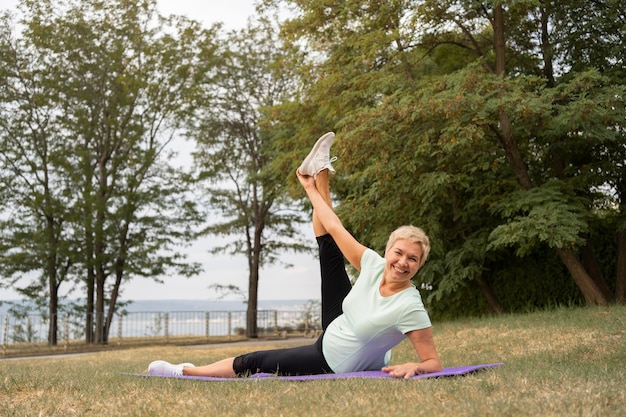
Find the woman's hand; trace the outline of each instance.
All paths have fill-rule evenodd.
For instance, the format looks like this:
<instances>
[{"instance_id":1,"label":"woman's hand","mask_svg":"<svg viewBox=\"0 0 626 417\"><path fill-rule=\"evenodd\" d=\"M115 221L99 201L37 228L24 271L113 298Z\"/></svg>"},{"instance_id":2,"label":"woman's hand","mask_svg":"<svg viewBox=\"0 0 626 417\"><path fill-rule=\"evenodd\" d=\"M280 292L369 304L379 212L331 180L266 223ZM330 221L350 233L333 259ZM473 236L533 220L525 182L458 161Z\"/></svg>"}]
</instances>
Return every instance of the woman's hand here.
<instances>
[{"instance_id":1,"label":"woman's hand","mask_svg":"<svg viewBox=\"0 0 626 417\"><path fill-rule=\"evenodd\" d=\"M299 174L301 173L297 170L296 169L296 174L301 184L305 190L311 188L315 188L315 180L313 176Z\"/></svg>"},{"instance_id":2,"label":"woman's hand","mask_svg":"<svg viewBox=\"0 0 626 417\"><path fill-rule=\"evenodd\" d=\"M390 376L408 379L416 375L427 373L440 372L443 368L441 362L438 356L434 341L432 335L432 327L428 327L423 329L408 332L407 336L413 345L419 359L420 363L408 363L390 366L382 368L382 372L387 372Z\"/></svg>"},{"instance_id":3,"label":"woman's hand","mask_svg":"<svg viewBox=\"0 0 626 417\"><path fill-rule=\"evenodd\" d=\"M387 373L392 377L408 379L420 374L425 373L425 371L421 370L419 363L406 363L402 364L389 366L382 368L382 371Z\"/></svg>"}]
</instances>

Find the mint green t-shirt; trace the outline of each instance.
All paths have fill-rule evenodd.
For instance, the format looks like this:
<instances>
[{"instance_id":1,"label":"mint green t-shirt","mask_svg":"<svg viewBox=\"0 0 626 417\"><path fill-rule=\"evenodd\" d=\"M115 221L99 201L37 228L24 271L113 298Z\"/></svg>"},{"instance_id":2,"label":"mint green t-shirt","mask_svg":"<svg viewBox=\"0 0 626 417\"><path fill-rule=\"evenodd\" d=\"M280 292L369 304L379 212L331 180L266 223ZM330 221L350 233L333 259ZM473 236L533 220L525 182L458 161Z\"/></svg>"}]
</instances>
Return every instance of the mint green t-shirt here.
<instances>
[{"instance_id":1,"label":"mint green t-shirt","mask_svg":"<svg viewBox=\"0 0 626 417\"><path fill-rule=\"evenodd\" d=\"M337 373L370 370L378 370L388 364L391 356L390 350L404 339L407 332L430 327L431 323L422 301L419 291L413 286L388 297L382 297L379 289L385 265L385 259L372 250L367 248L361 259L361 272L355 284L342 303L344 313L331 322L324 333L322 349L324 356L331 369Z\"/></svg>"}]
</instances>

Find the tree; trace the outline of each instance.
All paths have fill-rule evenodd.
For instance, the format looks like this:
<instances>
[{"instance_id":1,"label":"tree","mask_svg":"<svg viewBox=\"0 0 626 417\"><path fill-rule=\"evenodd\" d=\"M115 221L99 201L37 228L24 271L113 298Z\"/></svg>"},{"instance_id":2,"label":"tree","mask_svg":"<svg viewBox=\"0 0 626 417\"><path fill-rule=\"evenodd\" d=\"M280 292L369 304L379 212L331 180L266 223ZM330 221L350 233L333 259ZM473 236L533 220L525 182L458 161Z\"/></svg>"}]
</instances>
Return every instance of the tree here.
<instances>
[{"instance_id":1,"label":"tree","mask_svg":"<svg viewBox=\"0 0 626 417\"><path fill-rule=\"evenodd\" d=\"M538 212L547 213L558 209L559 215L549 218L543 215L542 220L552 230L570 229L570 237L566 233L538 234L534 232L541 224L539 218L531 215L533 210L524 210L514 223L525 231L516 235L514 245L527 243L529 234L534 237L536 242L546 243L554 249L590 305L605 304L613 299L602 277L593 277L584 265L577 252L584 252L588 247L581 237L589 228L589 215L596 206L597 199L592 190L602 185L603 175L596 173L590 177L571 152L555 152L563 142L575 146L583 145L580 136L593 145L589 148L600 148L624 142L619 126L623 120L618 111L621 94L614 92L611 80L597 78L585 72L571 72L558 81L555 90L533 91L532 74L521 74L515 77L518 83L526 83L524 92L533 94L535 101L542 101L554 120L532 119L543 127L550 126L548 132L531 129L533 136L528 135L529 129L519 129L528 125L520 121L518 126L513 126L513 117L519 118L519 112L529 110L510 99L519 100L507 91L513 82L507 75L507 66L517 71L523 67L510 65L507 57L511 49L514 59L536 53L544 64L542 72L547 75L548 87L554 82L555 68L549 67L562 56L554 55L552 45L565 38L564 33L548 34L550 17L556 9L575 9L561 3L542 2L538 11L531 5L508 4L502 3L482 7L482 18L490 24L493 35L490 49L493 53L493 64L480 48L471 48L478 43L477 38L467 26L464 17L477 14L474 5L466 2L426 2L426 7L430 8L428 16L436 17L438 23L455 22L466 36L465 46L484 59L488 70L501 80L501 87L496 87L499 94L495 97L499 102L497 123L491 123L490 127L503 151L520 188L542 194L544 198L533 208ZM511 244L511 228L501 224L492 235L492 247L502 243ZM531 172L541 160L554 162L551 169L534 176ZM524 44L523 39L530 38L540 39L536 49L516 50L515 46ZM515 27L530 28L518 38L507 40L506 32ZM517 206L528 205L528 193L520 193ZM550 179L556 174L560 185L547 192ZM578 173L564 174L569 169L583 168ZM546 154L538 154L537 149L547 149ZM586 200L583 204L584 211L579 210L581 199ZM459 18L458 10L465 10L464 14ZM606 157L596 153L595 157L602 159ZM531 18L535 15L541 16L537 21ZM581 110L584 117L576 119ZM571 245L582 247L576 251ZM561 199L562 205L553 204Z\"/></svg>"},{"instance_id":2,"label":"tree","mask_svg":"<svg viewBox=\"0 0 626 417\"><path fill-rule=\"evenodd\" d=\"M609 221L618 224L618 239L623 230L619 185L624 163L623 80L613 76L623 70L623 40L613 37L615 25L603 23L607 18L605 13L593 13L579 25L575 15L581 13L579 2L525 2L423 1L355 2L331 4L296 2L301 13L283 27L287 35L315 51L304 109L315 109L309 120L321 121L340 127L337 144L342 168L350 172L349 181L337 187L341 200L339 207L347 224L370 244L382 248L388 225L414 221L424 226L438 244L420 279L438 281L434 298L465 291L471 281L479 284L494 310L502 310L488 281L510 256L548 256L539 248L553 248L589 305L609 303L612 298L603 279L589 272L583 260L590 242ZM593 15L598 20L591 25L607 34L602 61L578 61L567 47L577 38L565 28L583 33ZM598 57L579 43L576 57ZM615 2L598 2L594 7L617 7ZM617 289L624 278L618 266ZM590 64L603 72L587 69ZM624 11L616 11L619 21Z\"/></svg>"},{"instance_id":3,"label":"tree","mask_svg":"<svg viewBox=\"0 0 626 417\"><path fill-rule=\"evenodd\" d=\"M47 72L43 68L45 61L31 46L13 39L11 15L5 14L2 18L1 48L2 52L1 72L2 76L0 119L0 192L3 209L1 222L2 236L0 243L0 269L3 275L12 279L4 285L13 286L25 276L35 278L28 285L15 288L27 298L35 299L39 305L46 306L49 319L48 344L55 345L57 341L57 315L59 300L59 289L69 278L70 269L76 261L77 247L69 239L71 232L69 208L72 203L72 186L63 180L61 174L67 152L67 144L58 123L60 115L55 96L48 87Z\"/></svg>"},{"instance_id":4,"label":"tree","mask_svg":"<svg viewBox=\"0 0 626 417\"><path fill-rule=\"evenodd\" d=\"M563 67L572 69L563 76L568 79L572 74L591 68L597 69L613 87L618 86L623 89L626 73L623 29L626 21L626 13L623 2L619 0L608 0L590 3L579 0L571 0L565 9L555 2L545 2L545 6L551 13L550 25L555 26L551 43L556 49L557 62ZM587 175L596 181L589 188L603 189L612 196L603 202L603 192L597 202L597 207L610 206L617 210L608 210L609 218L614 223L610 228L616 233L615 299L620 302L626 301L626 186L625 181L626 141L623 123L623 118L619 118L618 108L623 105L624 96L618 90L606 92L614 101L617 119L607 123L606 115L597 119L612 127L603 133L610 133L616 136L616 140L605 140L598 146L580 148L578 156L590 152L594 157L594 162L590 164L584 160ZM582 259L595 281L602 285L604 278L593 260L596 256L592 252L592 245L583 246ZM579 109L587 116L582 120L588 120L589 109ZM582 113L572 113L573 117L577 119L576 115ZM563 176L563 171L559 167L559 174Z\"/></svg>"},{"instance_id":5,"label":"tree","mask_svg":"<svg viewBox=\"0 0 626 417\"><path fill-rule=\"evenodd\" d=\"M266 116L276 106L289 100L293 95L297 86L292 68L285 63L298 51L282 48L271 22L263 18L239 32L231 32L222 40L220 54L225 59L216 74L205 83L207 97L197 111L197 130L193 133L199 147L194 157L200 172L200 179L206 183L210 207L220 220L206 227L206 233L233 238L221 246L215 247L212 251L246 256L248 275L247 336L256 337L256 314L261 266L278 262L277 254L283 250L304 251L310 249L299 241L297 225L303 222L303 215L292 207L285 191L286 175L291 174L278 169L276 159L282 150L273 148L276 139L289 133L282 130Z\"/></svg>"},{"instance_id":6,"label":"tree","mask_svg":"<svg viewBox=\"0 0 626 417\"><path fill-rule=\"evenodd\" d=\"M16 48L5 64L9 84L29 98L25 83L20 84L20 62L33 62L29 73L44 93L45 101L30 99L20 112L10 112L16 105L6 101L6 124L10 125L30 114L40 114L47 104L51 110L40 127L48 148L55 149L53 181L60 202L50 211L67 222L60 242L36 240L51 252L65 248L67 271L79 285L85 285L86 338L88 342L107 343L110 326L124 282L134 277L150 277L155 279L172 271L185 275L197 273L198 265L185 263L183 256L172 248L193 238L200 216L186 191L190 186L184 175L167 162L173 155L171 142L191 112L197 83L213 64L212 43L213 32L201 29L197 23L180 18L166 20L156 14L154 1L99 0L54 2L24 0L23 35L17 42L30 55L20 56L21 48ZM26 191L26 184L45 173L45 164L30 163L26 176L7 175L14 187ZM27 144L35 150L41 147L31 137L13 128L4 135L4 139ZM43 216L35 210L28 210L24 222L38 223ZM33 256L32 250L13 247L15 256ZM37 231L27 226L25 236L34 239ZM6 166L13 166L16 160L7 153Z\"/></svg>"}]
</instances>

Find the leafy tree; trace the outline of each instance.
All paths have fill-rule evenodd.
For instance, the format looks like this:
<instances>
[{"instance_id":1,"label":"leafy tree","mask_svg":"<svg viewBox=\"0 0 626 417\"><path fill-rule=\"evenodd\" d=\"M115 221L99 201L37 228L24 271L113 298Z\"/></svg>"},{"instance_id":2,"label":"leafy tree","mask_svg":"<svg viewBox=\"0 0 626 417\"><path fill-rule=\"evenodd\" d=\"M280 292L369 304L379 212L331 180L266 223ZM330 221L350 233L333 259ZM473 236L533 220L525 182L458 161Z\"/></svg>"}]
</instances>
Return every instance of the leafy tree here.
<instances>
[{"instance_id":1,"label":"leafy tree","mask_svg":"<svg viewBox=\"0 0 626 417\"><path fill-rule=\"evenodd\" d=\"M590 250L583 238L589 227L589 215L603 197L594 195L593 190L604 183L606 171L597 171L591 175L576 155L580 155L581 148L598 149L623 143L622 129L623 119L618 110L623 95L614 91L613 79L599 78L590 73L573 71L562 77L553 90L535 91L531 74L522 74L514 80L506 77L509 64L507 57L511 49L513 57L530 56L535 52L542 60L549 87L556 69L548 67L561 58L553 53L552 45L568 38L562 33L548 33L550 20L555 9L568 9L572 14L575 8L562 3L542 2L538 11L533 4L507 3L482 6L482 18L491 25L493 62L476 47L475 52L484 59L488 70L501 79L501 86L494 89L498 94L497 122L489 125L502 149L520 187L535 195L540 193L544 196L529 205L529 193L510 194L508 198L516 198L517 212L513 217L504 216L506 220L519 227L520 233L512 234L509 225L501 225L492 232L492 246L503 244L523 245L530 241L545 244L554 249L580 289L588 304L605 304L613 299L603 278L591 274L581 260L578 253ZM477 9L469 2L426 2L426 7L438 23L453 22L458 24L466 35L466 47L470 48L478 42L457 11L462 10L461 16L474 16ZM527 105L520 105L518 96L510 95L508 86L515 83L526 85L521 92L533 96L536 102L542 102L552 117L548 121L539 115L532 118L535 126L529 126L521 116L530 111ZM507 47L506 30L515 27L527 27L529 31L510 41L511 45L524 45L524 39L540 39L534 49L519 50ZM586 162L598 166L606 156L592 153L598 160ZM554 175L559 179L557 187L548 188ZM544 162L552 162L550 167L542 171L538 169ZM541 19L533 20L532 15L540 15ZM564 151L563 144L570 148ZM583 248L577 250L572 245Z\"/></svg>"},{"instance_id":2,"label":"leafy tree","mask_svg":"<svg viewBox=\"0 0 626 417\"><path fill-rule=\"evenodd\" d=\"M283 27L286 34L311 48L309 89L301 108L316 111L306 120L338 127L340 167L350 173L349 180L338 187L342 214L351 228L372 245L382 249L391 224L418 223L425 227L435 242L433 258L418 278L438 285L432 296L443 299L477 282L495 311L503 310L489 281L497 276L494 266L505 267L514 247L516 256L535 256L540 261L549 261L538 248L552 248L578 286L588 304L604 304L613 300L609 285L594 270L590 245L598 231L594 225L609 221L618 224L616 241L622 242L623 232L621 186L624 165L623 80L614 76L623 70L623 39L616 39L604 13L592 13L582 22L575 17L581 13L581 2L540 2L410 1L328 3L312 1L290 3L301 12ZM607 31L602 54L593 54L581 43L576 54L565 52L576 38L571 29L583 34L594 17L596 29ZM593 10L609 6L621 20L624 14L614 2L597 2ZM624 278L623 268L617 267L616 291L618 299ZM618 266L625 255L617 248Z\"/></svg>"},{"instance_id":3,"label":"leafy tree","mask_svg":"<svg viewBox=\"0 0 626 417\"><path fill-rule=\"evenodd\" d=\"M193 133L198 145L195 156L201 179L207 186L209 205L219 220L208 226L205 233L231 238L223 245L215 247L212 251L245 256L249 275L246 332L249 337L256 337L256 314L261 266L278 262L277 254L283 250L304 251L310 249L300 241L297 225L303 222L303 215L293 208L285 191L286 176L292 173L280 170L275 159L281 150L273 148L276 138L288 135L268 117L274 107L288 100L294 95L296 85L293 70L288 64L298 51L282 47L270 19L262 18L241 31L229 33L222 41L219 53L225 59L216 72L205 84L207 97L197 109L197 130Z\"/></svg>"},{"instance_id":4,"label":"leafy tree","mask_svg":"<svg viewBox=\"0 0 626 417\"><path fill-rule=\"evenodd\" d=\"M58 123L61 116L56 104L56 96L49 90L48 72L42 67L46 64L44 57L39 56L31 45L23 43L13 38L11 14L4 14L2 18L1 46L2 50L0 100L0 192L3 210L1 222L2 238L0 242L0 272L11 280L4 285L12 286L26 297L35 299L39 305L47 306L49 319L48 343L55 346L57 339L57 315L59 299L59 290L62 284L68 281L70 269L76 260L77 248L67 239L71 234L69 207L73 204L71 185L62 179L61 173L67 153L68 145ZM21 278L35 278L25 286L16 286Z\"/></svg>"},{"instance_id":5,"label":"leafy tree","mask_svg":"<svg viewBox=\"0 0 626 417\"><path fill-rule=\"evenodd\" d=\"M32 195L28 186L50 177L50 202L42 198L50 207L44 212L42 204L27 206L16 200L6 207L12 211L22 206L21 217L4 237L13 257L5 262L16 273L42 269L39 265L16 265L15 257L38 258L38 252L26 246L14 245L20 236L47 253L59 253L55 268L85 287L86 338L88 342L107 343L110 326L124 282L134 277L158 277L174 271L187 276L198 272L198 265L185 263L183 256L172 248L195 236L194 228L201 220L187 191L189 184L169 163L173 138L191 112L198 82L213 63L212 31L201 29L197 23L180 18L167 20L157 15L154 1L98 0L61 2L24 0L21 5L24 12L23 31L12 45L8 32L3 45L3 70L9 87L5 91L22 99L3 101L3 142L5 183L15 195ZM54 238L40 239L44 229L40 225L52 220L57 230ZM25 156L12 154L10 143L19 143L30 152ZM43 281L60 283L48 270L44 270ZM50 299L51 310L55 302L53 293L38 293ZM51 157L38 156L43 149L47 149ZM9 168L25 165L20 173ZM29 121L37 114L36 124Z\"/></svg>"}]
</instances>

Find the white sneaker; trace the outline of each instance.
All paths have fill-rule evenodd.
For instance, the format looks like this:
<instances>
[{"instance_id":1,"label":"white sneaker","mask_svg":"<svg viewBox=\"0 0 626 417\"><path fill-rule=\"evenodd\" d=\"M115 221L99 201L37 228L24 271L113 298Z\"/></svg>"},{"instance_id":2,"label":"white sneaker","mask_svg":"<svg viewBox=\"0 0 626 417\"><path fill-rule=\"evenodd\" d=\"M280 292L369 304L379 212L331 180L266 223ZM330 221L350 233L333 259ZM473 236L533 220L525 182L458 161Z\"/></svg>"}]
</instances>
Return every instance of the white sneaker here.
<instances>
[{"instance_id":1,"label":"white sneaker","mask_svg":"<svg viewBox=\"0 0 626 417\"><path fill-rule=\"evenodd\" d=\"M335 157L330 159L330 149L334 141L335 134L332 132L328 132L318 139L311 151L304 160L298 170L301 175L306 175L315 177L321 171L328 168L330 172L335 173L335 171L331 164L338 159Z\"/></svg>"},{"instance_id":2,"label":"white sneaker","mask_svg":"<svg viewBox=\"0 0 626 417\"><path fill-rule=\"evenodd\" d=\"M194 365L190 363L174 364L161 360L157 360L150 363L148 369L148 375L153 376L174 377L178 377L183 376L183 367L194 367Z\"/></svg>"}]
</instances>

